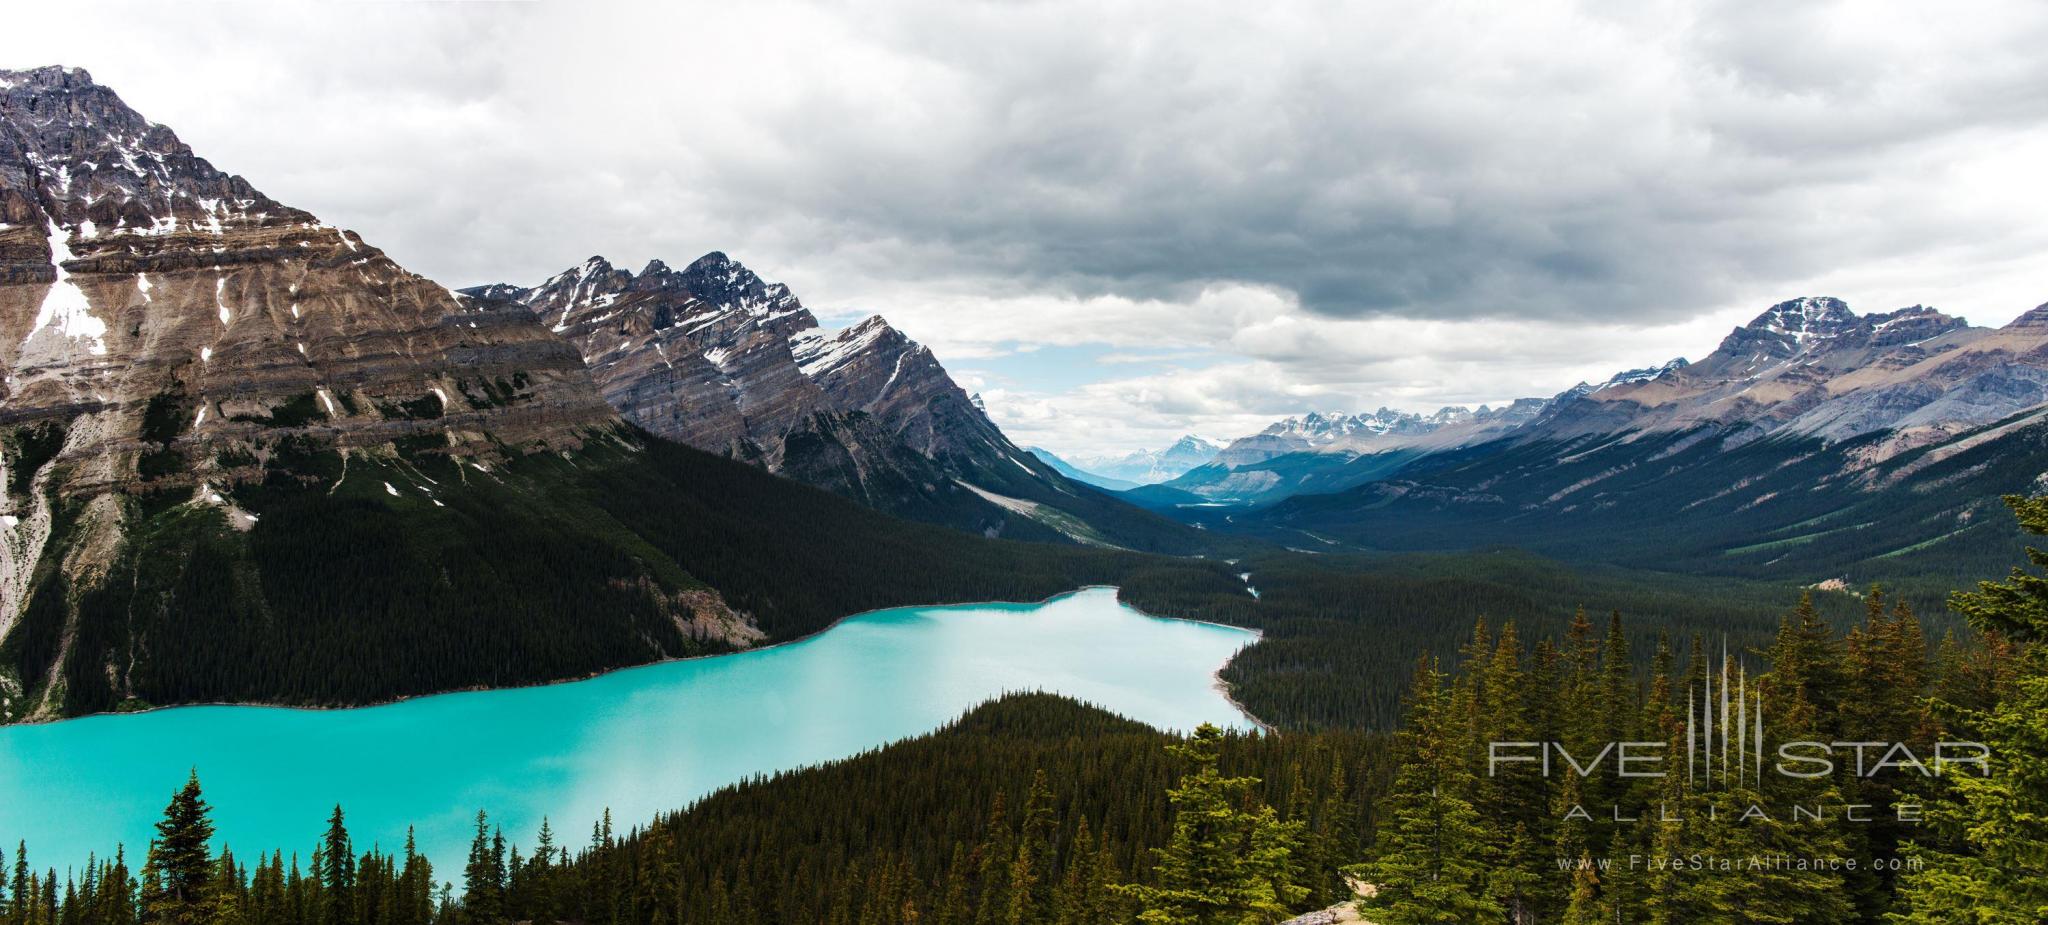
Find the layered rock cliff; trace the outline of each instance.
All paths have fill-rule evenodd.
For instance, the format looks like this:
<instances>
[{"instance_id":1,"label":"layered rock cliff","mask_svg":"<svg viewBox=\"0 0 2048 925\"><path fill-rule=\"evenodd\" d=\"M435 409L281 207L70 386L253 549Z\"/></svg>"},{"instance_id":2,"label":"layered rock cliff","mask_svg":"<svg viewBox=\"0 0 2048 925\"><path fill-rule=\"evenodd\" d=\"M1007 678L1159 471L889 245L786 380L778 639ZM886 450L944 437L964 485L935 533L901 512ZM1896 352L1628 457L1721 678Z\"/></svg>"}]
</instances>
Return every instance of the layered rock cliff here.
<instances>
[{"instance_id":1,"label":"layered rock cliff","mask_svg":"<svg viewBox=\"0 0 2048 925\"><path fill-rule=\"evenodd\" d=\"M519 313L492 312L404 269L355 235L280 203L193 153L169 128L150 122L80 69L0 70L0 366L7 373L0 387L0 461L7 489L0 503L0 636L12 621L52 528L53 502L73 498L86 506L73 528L106 549L122 532L122 509L110 496L184 489L204 500L218 487L258 476L281 440L301 440L341 447L372 447L408 439L430 442L440 452L488 457L542 446L575 447L586 429L609 422L610 412L583 374L577 355ZM81 580L104 556L78 554L64 563Z\"/></svg>"},{"instance_id":2,"label":"layered rock cliff","mask_svg":"<svg viewBox=\"0 0 2048 925\"><path fill-rule=\"evenodd\" d=\"M496 284L462 290L481 304L522 306L580 352L606 399L625 419L660 436L755 464L899 515L996 536L1147 546L1180 529L1074 483L1008 440L972 397L957 385L931 351L876 316L829 334L786 286L766 281L723 253L713 252L678 271L656 260L634 274L596 256L533 287Z\"/></svg>"}]
</instances>

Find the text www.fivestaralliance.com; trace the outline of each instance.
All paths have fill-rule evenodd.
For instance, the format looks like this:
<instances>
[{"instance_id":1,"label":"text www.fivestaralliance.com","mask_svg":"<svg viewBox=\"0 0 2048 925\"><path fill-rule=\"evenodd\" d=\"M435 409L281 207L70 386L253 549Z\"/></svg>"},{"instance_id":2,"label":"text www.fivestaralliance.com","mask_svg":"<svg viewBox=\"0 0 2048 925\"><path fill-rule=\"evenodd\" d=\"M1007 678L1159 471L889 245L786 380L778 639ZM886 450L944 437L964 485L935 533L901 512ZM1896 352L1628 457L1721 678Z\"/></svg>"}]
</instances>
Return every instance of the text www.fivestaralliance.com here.
<instances>
[{"instance_id":1,"label":"text www.fivestaralliance.com","mask_svg":"<svg viewBox=\"0 0 2048 925\"><path fill-rule=\"evenodd\" d=\"M1909 857L1863 858L1783 854L1737 855L1690 854L1677 856L1632 855L1625 857L1602 857L1556 858L1557 870L1564 871L1591 869L1602 873L1617 869L1634 871L1723 872L1788 870L1799 871L1918 871L1924 867L1923 859Z\"/></svg>"}]
</instances>

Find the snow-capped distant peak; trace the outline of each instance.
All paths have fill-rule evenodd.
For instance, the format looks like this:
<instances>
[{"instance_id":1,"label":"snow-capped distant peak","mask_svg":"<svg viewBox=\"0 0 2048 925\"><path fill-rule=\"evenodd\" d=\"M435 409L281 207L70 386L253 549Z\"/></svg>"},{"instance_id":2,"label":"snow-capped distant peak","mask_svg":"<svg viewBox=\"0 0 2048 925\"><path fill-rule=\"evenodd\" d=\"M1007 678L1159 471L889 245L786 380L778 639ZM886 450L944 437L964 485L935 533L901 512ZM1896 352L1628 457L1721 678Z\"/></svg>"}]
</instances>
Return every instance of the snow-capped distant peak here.
<instances>
[{"instance_id":1,"label":"snow-capped distant peak","mask_svg":"<svg viewBox=\"0 0 2048 925\"><path fill-rule=\"evenodd\" d=\"M1589 387L1587 391L1599 391L1620 386L1653 381L1673 371L1684 368L1689 364L1685 358L1679 356L1659 366L1627 370L1617 373L1604 383L1596 387Z\"/></svg>"}]
</instances>

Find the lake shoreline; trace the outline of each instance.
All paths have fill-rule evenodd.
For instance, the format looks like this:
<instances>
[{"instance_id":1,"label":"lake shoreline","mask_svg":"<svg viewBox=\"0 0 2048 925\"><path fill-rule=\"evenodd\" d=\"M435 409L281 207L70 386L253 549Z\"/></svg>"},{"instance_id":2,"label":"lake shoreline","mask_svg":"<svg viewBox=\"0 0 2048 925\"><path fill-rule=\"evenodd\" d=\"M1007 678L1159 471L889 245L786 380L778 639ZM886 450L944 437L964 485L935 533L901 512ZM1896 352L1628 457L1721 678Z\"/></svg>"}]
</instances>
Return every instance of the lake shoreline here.
<instances>
[{"instance_id":1,"label":"lake shoreline","mask_svg":"<svg viewBox=\"0 0 2048 925\"><path fill-rule=\"evenodd\" d=\"M1090 584L1031 601L986 600L938 604L907 604L876 608L847 614L812 632L794 638L745 649L680 656L598 670L575 676L506 685L477 685L403 695L375 701L345 704L304 704L257 701L205 701L147 706L139 709L105 711L78 715L21 720L0 725L0 729L18 726L40 726L67 722L209 707L243 707L310 712L323 712L376 709L437 697L483 692L531 689L579 683L613 675L679 663L764 652L812 641L851 620L894 610L992 606L1009 604L1042 605L1091 590L1121 591L1118 585ZM1263 732L1279 732L1236 700L1220 674L1237 655L1233 655L1211 673L1213 685L1226 701ZM1119 599L1117 603L1147 618L1214 626L1250 633L1253 638L1246 648L1263 639L1263 631L1213 621L1156 615Z\"/></svg>"},{"instance_id":2,"label":"lake shoreline","mask_svg":"<svg viewBox=\"0 0 2048 925\"><path fill-rule=\"evenodd\" d=\"M1154 614L1119 598L1118 604L1151 619L1169 620L1231 629L1251 634L1251 640L1211 673L1212 687L1235 709L1264 733L1278 735L1280 730L1252 712L1241 702L1235 698L1230 683L1222 677L1222 673L1242 652L1263 640L1263 630L1218 622L1188 618L1171 617ZM1120 591L1120 586L1104 585L1089 585L1069 594L1093 588L1113 588Z\"/></svg>"}]
</instances>

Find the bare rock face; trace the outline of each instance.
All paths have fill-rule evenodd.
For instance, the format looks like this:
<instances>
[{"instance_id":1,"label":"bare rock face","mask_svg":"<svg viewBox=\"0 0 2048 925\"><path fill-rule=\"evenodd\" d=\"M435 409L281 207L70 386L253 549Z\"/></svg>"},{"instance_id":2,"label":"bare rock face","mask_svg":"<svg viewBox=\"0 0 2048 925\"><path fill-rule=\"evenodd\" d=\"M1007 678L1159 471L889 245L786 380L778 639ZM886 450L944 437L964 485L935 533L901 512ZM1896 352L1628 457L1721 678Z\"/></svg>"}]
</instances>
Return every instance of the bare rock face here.
<instances>
[{"instance_id":1,"label":"bare rock face","mask_svg":"<svg viewBox=\"0 0 2048 925\"><path fill-rule=\"evenodd\" d=\"M876 418L910 447L923 455L960 464L979 464L1028 456L1011 444L968 393L952 380L929 349L905 336L877 315L828 337L810 331L797 339L793 353L803 373L829 394L840 408L860 410Z\"/></svg>"},{"instance_id":2,"label":"bare rock face","mask_svg":"<svg viewBox=\"0 0 2048 925\"><path fill-rule=\"evenodd\" d=\"M4 635L50 530L52 497L87 501L84 535L120 536L120 505L90 499L129 493L230 484L256 474L283 440L370 451L402 440L455 455L480 457L578 445L582 435L615 419L571 350L522 311L495 311L405 270L359 237L274 200L194 154L169 128L148 121L80 69L43 68L0 72L0 390L0 538L0 635ZM65 567L89 573L95 556L72 553Z\"/></svg>"}]
</instances>

